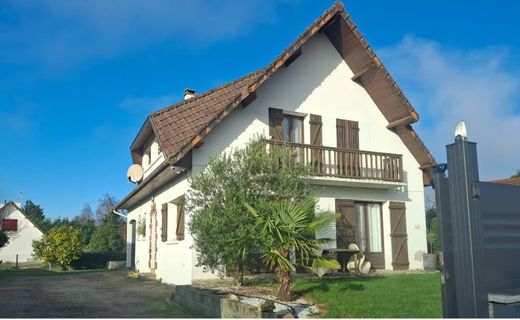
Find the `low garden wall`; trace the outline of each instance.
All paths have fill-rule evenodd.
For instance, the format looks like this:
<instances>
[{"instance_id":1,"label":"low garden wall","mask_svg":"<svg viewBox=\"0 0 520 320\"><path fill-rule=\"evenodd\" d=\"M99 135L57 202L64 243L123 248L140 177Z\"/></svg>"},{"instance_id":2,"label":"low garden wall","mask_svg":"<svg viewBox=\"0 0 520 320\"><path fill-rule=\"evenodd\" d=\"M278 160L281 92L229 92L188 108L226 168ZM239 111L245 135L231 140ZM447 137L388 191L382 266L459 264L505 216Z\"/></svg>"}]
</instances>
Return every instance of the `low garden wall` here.
<instances>
[{"instance_id":1,"label":"low garden wall","mask_svg":"<svg viewBox=\"0 0 520 320\"><path fill-rule=\"evenodd\" d=\"M193 287L188 285L176 286L170 298L173 303L183 306L198 314L212 318L274 318L274 312L262 312L256 307L239 301L215 294L213 291Z\"/></svg>"}]
</instances>

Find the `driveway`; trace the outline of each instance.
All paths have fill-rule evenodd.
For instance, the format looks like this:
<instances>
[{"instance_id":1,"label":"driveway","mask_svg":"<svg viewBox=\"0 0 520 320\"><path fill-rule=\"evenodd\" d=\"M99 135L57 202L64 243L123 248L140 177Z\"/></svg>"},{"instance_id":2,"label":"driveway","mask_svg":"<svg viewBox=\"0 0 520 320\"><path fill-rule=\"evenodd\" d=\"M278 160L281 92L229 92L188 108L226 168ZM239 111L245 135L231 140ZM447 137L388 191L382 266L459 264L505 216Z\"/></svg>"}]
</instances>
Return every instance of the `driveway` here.
<instances>
[{"instance_id":1,"label":"driveway","mask_svg":"<svg viewBox=\"0 0 520 320\"><path fill-rule=\"evenodd\" d=\"M123 318L193 317L193 315L181 308L168 304L167 300L173 289L154 281L131 279L126 277L126 272L116 271L104 271L102 272L86 272L55 275L30 276L20 275L0 278L0 318L15 318L19 317L38 318Z\"/></svg>"}]
</instances>

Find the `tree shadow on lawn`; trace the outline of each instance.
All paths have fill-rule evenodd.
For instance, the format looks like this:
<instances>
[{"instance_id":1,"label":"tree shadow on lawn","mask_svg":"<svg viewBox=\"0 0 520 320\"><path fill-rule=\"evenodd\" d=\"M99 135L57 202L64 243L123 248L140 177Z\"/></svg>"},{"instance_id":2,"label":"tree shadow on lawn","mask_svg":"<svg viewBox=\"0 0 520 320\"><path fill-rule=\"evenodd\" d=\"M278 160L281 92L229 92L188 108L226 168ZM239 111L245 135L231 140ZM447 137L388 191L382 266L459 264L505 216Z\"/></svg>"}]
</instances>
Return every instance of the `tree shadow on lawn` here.
<instances>
[{"instance_id":1,"label":"tree shadow on lawn","mask_svg":"<svg viewBox=\"0 0 520 320\"><path fill-rule=\"evenodd\" d=\"M310 293L324 293L332 291L338 291L343 292L349 290L358 291L362 291L366 289L364 283L376 280L380 280L383 276L346 276L344 277L311 278L303 279L301 278L296 280L295 293L299 296L304 296Z\"/></svg>"}]
</instances>

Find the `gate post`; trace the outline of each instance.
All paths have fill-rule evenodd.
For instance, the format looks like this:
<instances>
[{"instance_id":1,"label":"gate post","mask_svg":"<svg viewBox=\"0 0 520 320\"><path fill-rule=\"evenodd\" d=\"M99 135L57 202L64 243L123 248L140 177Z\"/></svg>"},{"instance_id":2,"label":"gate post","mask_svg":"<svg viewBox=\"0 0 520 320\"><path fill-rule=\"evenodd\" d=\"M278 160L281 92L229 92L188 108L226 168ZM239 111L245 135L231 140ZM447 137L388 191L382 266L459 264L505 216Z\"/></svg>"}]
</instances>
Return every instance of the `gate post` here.
<instances>
[{"instance_id":1,"label":"gate post","mask_svg":"<svg viewBox=\"0 0 520 320\"><path fill-rule=\"evenodd\" d=\"M457 317L457 305L454 263L453 248L453 236L451 222L450 202L448 182L448 178L446 175L447 164L440 164L432 167L433 179L433 188L435 189L436 209L438 220L440 235L440 243L442 255L441 264L441 286L443 313L443 318L453 318Z\"/></svg>"},{"instance_id":2,"label":"gate post","mask_svg":"<svg viewBox=\"0 0 520 320\"><path fill-rule=\"evenodd\" d=\"M486 279L482 255L483 249L481 219L480 214L479 201L474 192L474 183L479 180L476 147L476 143L470 142L463 136L457 136L455 143L446 146L449 171L449 177L448 181L449 191L452 234L453 238L453 258L455 275L457 308L457 317L470 318L489 318Z\"/></svg>"}]
</instances>

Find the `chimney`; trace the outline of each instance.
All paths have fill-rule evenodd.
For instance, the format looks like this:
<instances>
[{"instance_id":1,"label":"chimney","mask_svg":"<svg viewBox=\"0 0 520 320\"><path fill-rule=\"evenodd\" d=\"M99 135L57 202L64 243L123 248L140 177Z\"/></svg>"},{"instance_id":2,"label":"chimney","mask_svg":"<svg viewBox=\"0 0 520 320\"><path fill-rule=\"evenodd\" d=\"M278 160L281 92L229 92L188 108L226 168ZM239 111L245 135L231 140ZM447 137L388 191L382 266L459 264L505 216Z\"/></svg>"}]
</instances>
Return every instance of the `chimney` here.
<instances>
[{"instance_id":1,"label":"chimney","mask_svg":"<svg viewBox=\"0 0 520 320\"><path fill-rule=\"evenodd\" d=\"M184 100L187 100L194 97L196 93L197 92L193 89L187 88L184 91Z\"/></svg>"}]
</instances>

